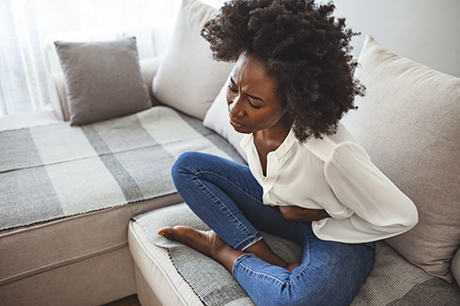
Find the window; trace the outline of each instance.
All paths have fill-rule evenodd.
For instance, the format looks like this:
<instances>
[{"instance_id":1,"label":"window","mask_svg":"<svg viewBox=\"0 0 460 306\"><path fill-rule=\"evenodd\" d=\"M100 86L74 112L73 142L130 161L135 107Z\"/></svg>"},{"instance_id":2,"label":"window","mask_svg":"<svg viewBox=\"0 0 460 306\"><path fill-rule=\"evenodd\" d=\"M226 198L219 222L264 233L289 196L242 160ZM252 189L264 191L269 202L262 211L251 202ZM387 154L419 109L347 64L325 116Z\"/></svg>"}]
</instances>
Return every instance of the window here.
<instances>
[{"instance_id":1,"label":"window","mask_svg":"<svg viewBox=\"0 0 460 306\"><path fill-rule=\"evenodd\" d=\"M131 36L136 36L138 49L140 58L145 58L163 55L172 32L176 15L181 4L181 0L18 0L1 0L0 5L0 39L1 43L0 52L0 116L43 109L49 102L47 87L47 79L50 74L61 71L60 65L53 42L57 40L68 41L98 41L115 39ZM223 0L203 0L204 2L218 8Z\"/></svg>"}]
</instances>

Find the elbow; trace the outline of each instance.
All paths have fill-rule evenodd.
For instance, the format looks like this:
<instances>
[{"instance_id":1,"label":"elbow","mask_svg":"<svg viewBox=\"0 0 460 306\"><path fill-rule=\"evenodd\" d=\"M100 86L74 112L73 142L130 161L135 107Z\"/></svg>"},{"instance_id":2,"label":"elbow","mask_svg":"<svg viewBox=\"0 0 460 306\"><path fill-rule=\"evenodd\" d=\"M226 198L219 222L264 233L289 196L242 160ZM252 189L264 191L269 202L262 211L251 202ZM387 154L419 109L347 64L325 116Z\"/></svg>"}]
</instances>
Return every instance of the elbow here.
<instances>
[{"instance_id":1,"label":"elbow","mask_svg":"<svg viewBox=\"0 0 460 306\"><path fill-rule=\"evenodd\" d=\"M412 216L412 221L410 225L410 229L416 226L419 220L419 217L417 209L416 209L414 205L414 212Z\"/></svg>"},{"instance_id":2,"label":"elbow","mask_svg":"<svg viewBox=\"0 0 460 306\"><path fill-rule=\"evenodd\" d=\"M391 214L391 216L388 216L385 221L380 220L374 224L384 232L388 234L390 237L398 235L406 232L410 230L415 227L418 222L419 218L418 212L416 207L411 200L410 202L403 206L398 210L394 210Z\"/></svg>"},{"instance_id":3,"label":"elbow","mask_svg":"<svg viewBox=\"0 0 460 306\"><path fill-rule=\"evenodd\" d=\"M402 215L403 215L404 221L401 225L404 227L405 231L407 231L415 227L419 220L418 210L417 209L415 205L412 201L410 201L410 205L407 205L407 208Z\"/></svg>"}]
</instances>

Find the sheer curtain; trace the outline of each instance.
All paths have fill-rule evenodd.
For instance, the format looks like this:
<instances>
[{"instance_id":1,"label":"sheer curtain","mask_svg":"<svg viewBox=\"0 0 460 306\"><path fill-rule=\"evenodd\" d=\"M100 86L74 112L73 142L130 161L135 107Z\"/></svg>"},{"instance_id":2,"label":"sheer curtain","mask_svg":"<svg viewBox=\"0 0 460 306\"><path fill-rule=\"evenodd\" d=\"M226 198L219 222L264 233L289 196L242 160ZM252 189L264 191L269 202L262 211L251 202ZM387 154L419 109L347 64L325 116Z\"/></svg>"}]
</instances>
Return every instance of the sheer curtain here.
<instances>
[{"instance_id":1,"label":"sheer curtain","mask_svg":"<svg viewBox=\"0 0 460 306\"><path fill-rule=\"evenodd\" d=\"M0 116L44 109L49 103L47 88L47 79L50 74L61 70L53 42L57 40L68 41L99 41L117 39L135 35L140 58L145 58L163 55L172 32L176 15L182 0L0 0ZM204 0L201 1L218 8L224 0Z\"/></svg>"}]
</instances>

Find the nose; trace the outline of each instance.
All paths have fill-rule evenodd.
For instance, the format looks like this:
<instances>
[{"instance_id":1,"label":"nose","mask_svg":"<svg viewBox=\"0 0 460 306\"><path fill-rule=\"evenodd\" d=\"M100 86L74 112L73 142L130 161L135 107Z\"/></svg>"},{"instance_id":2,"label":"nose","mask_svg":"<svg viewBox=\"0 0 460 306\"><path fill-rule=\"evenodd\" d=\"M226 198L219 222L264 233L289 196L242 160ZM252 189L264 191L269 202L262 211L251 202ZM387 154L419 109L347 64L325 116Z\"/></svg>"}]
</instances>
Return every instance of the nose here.
<instances>
[{"instance_id":1,"label":"nose","mask_svg":"<svg viewBox=\"0 0 460 306\"><path fill-rule=\"evenodd\" d=\"M230 102L228 106L229 112L232 117L236 118L240 118L244 116L244 109L243 104L241 98L242 98L241 95L239 95L233 99L233 102Z\"/></svg>"}]
</instances>

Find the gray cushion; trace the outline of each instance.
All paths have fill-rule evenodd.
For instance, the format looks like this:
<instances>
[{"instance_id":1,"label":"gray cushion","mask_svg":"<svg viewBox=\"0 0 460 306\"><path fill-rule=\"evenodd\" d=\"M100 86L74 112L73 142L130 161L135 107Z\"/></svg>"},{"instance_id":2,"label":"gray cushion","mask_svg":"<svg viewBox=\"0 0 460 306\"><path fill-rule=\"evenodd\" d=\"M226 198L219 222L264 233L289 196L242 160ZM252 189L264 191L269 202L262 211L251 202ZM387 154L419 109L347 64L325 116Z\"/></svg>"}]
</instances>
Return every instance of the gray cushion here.
<instances>
[{"instance_id":1,"label":"gray cushion","mask_svg":"<svg viewBox=\"0 0 460 306\"><path fill-rule=\"evenodd\" d=\"M210 306L246 306L255 305L242 288L234 279L230 273L221 264L191 248L179 242L169 240L164 237L157 234L158 230L163 227L168 226L183 225L190 226L199 230L210 230L185 204L172 206L149 212L133 218L138 223L149 240L158 246L167 248L171 260L178 272L191 287L194 292L205 305ZM263 234L265 239L272 249L288 262L294 262L300 260L301 254L301 247L293 242L264 233ZM180 287L175 290L180 292Z\"/></svg>"},{"instance_id":2,"label":"gray cushion","mask_svg":"<svg viewBox=\"0 0 460 306\"><path fill-rule=\"evenodd\" d=\"M460 187L459 183L460 171L460 79L442 73L398 55L387 49L368 35L358 61L361 65L356 70L355 76L368 88L366 96L356 98L356 104L360 109L351 112L342 120L356 139L367 151L375 164L407 195L414 201L419 213L419 223L410 231L386 241L407 259L431 274L451 282L452 276L449 270L450 263L460 244Z\"/></svg>"},{"instance_id":3,"label":"gray cushion","mask_svg":"<svg viewBox=\"0 0 460 306\"><path fill-rule=\"evenodd\" d=\"M81 125L126 115L147 109L152 106L145 82L141 74L135 36L125 39L101 42L66 42L56 41L55 44L65 79L67 96L69 107L71 125Z\"/></svg>"},{"instance_id":4,"label":"gray cushion","mask_svg":"<svg viewBox=\"0 0 460 306\"><path fill-rule=\"evenodd\" d=\"M359 291L351 306L377 306L386 305L390 306L405 305L448 305L453 306L460 305L460 288L454 283L450 284L436 277L430 275L419 268L411 264L402 256L386 243L380 240L377 245L375 264L371 273Z\"/></svg>"},{"instance_id":5,"label":"gray cushion","mask_svg":"<svg viewBox=\"0 0 460 306\"><path fill-rule=\"evenodd\" d=\"M135 220L149 240L154 244L168 249L169 258L178 272L191 287L204 305L235 306L244 306L253 305L244 291L223 266L206 256L178 242L167 239L157 234L158 230L164 226L185 225L201 230L210 230L185 204L181 204L156 210L134 217ZM391 247L384 242L378 242L375 265L369 277L363 285L351 306L412 305L460 305L460 288L455 284L449 284L442 280L428 274L419 268L409 263ZM300 259L302 251L300 245L279 237L263 233L264 238L273 250L284 259L289 262L294 262ZM155 254L148 254L157 264L163 261L164 257L155 258ZM172 290L177 293L185 295L185 291L179 287ZM163 267L164 273L168 273L167 268Z\"/></svg>"}]
</instances>

